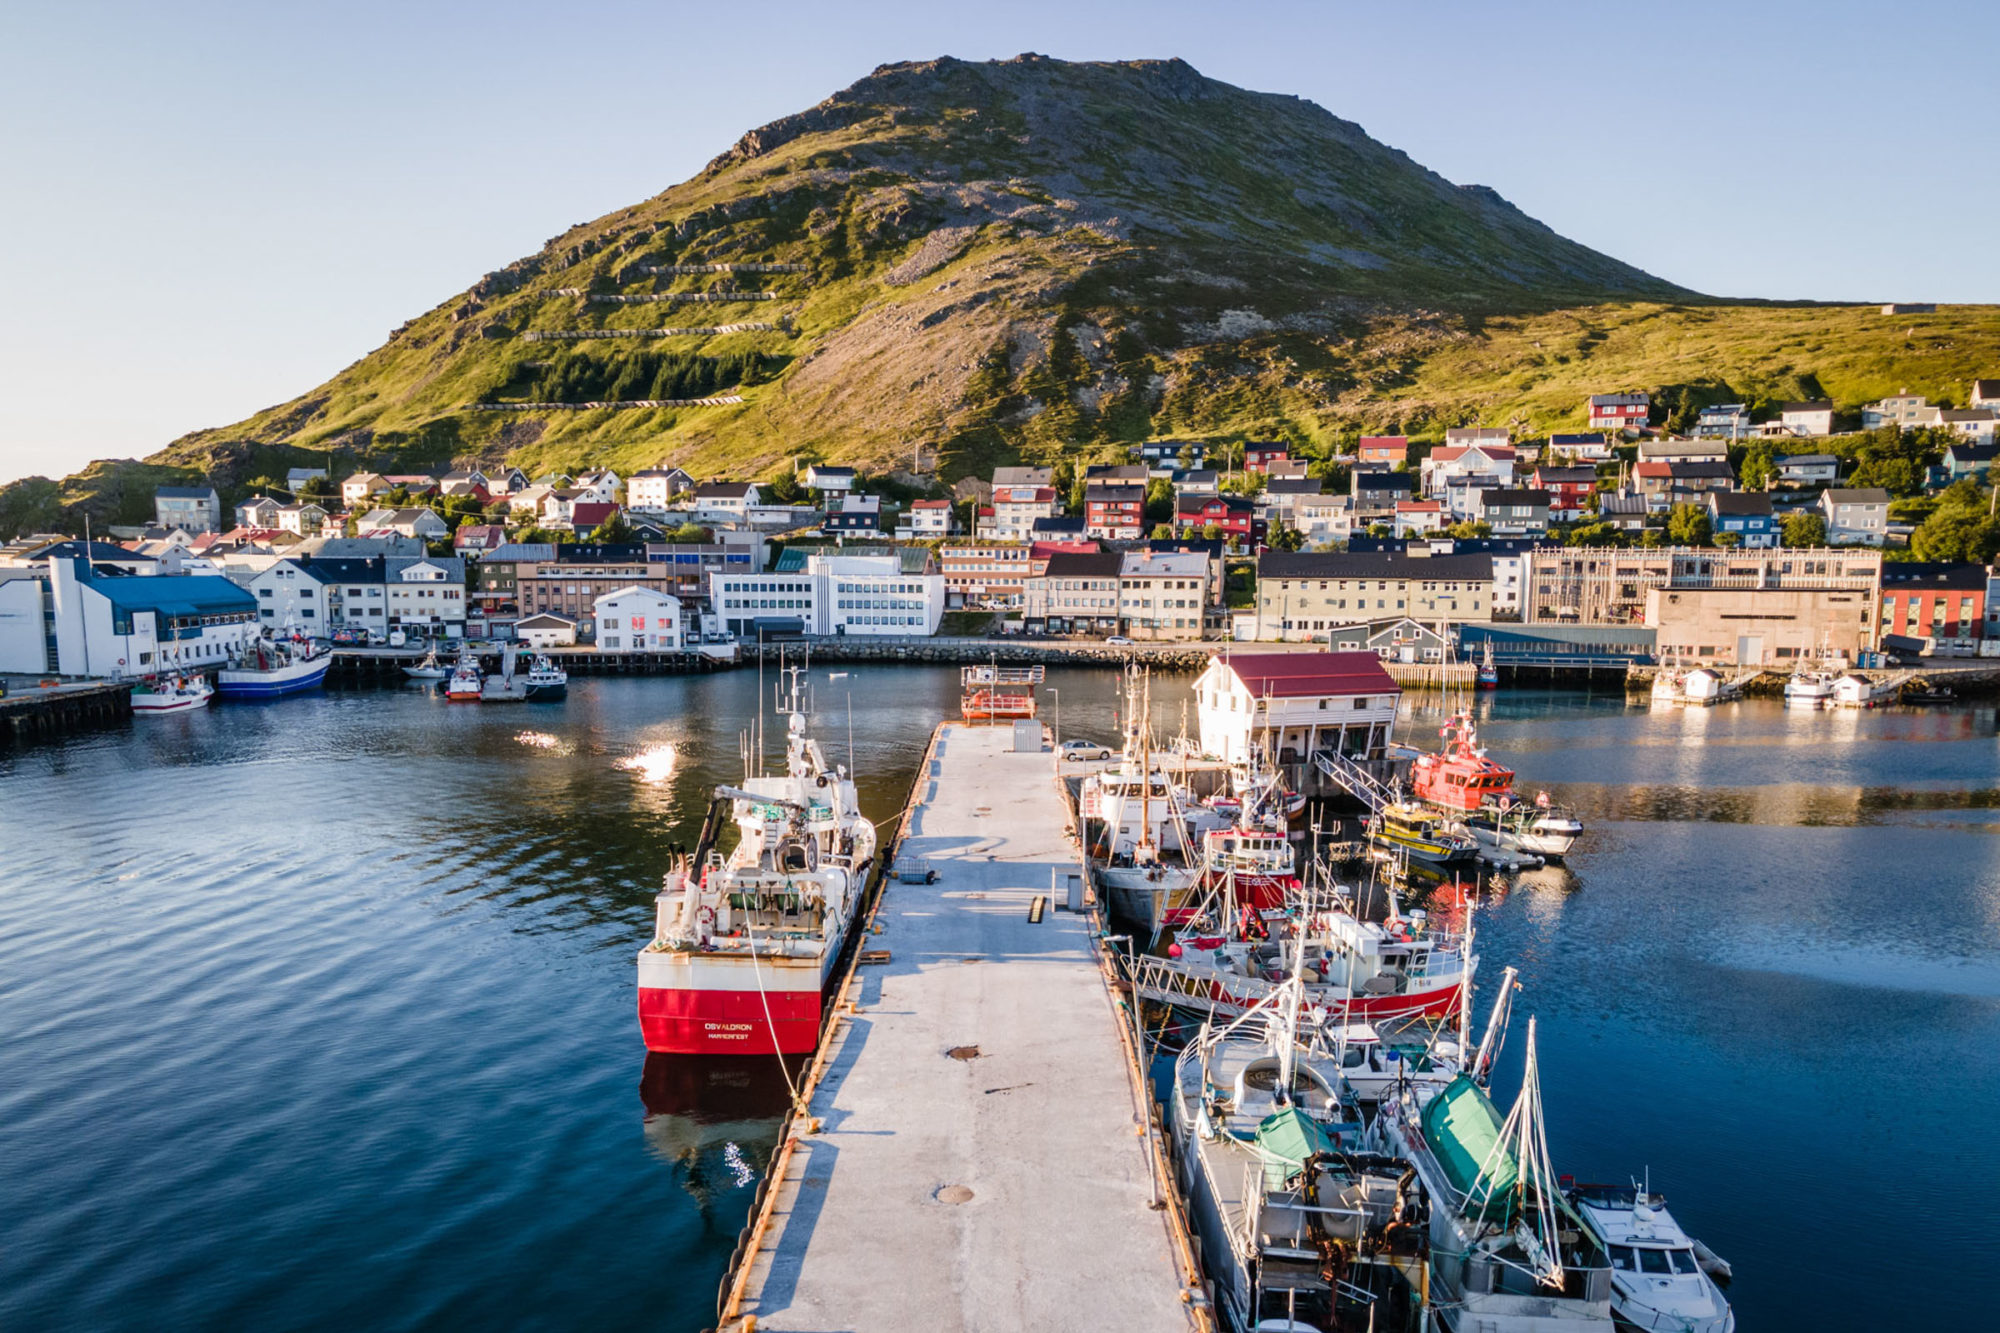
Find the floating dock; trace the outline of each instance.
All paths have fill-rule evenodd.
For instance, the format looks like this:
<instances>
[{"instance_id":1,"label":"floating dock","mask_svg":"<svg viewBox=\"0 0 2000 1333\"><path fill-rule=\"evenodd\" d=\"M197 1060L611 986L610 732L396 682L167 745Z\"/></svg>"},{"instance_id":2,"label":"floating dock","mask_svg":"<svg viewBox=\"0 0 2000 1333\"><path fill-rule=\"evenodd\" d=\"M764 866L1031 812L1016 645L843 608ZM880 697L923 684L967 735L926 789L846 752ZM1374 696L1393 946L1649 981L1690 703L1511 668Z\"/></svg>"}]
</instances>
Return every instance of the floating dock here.
<instances>
[{"instance_id":1,"label":"floating dock","mask_svg":"<svg viewBox=\"0 0 2000 1333\"><path fill-rule=\"evenodd\" d=\"M809 1074L811 1081L722 1295L722 1330L1071 1329L1158 1331L1210 1325L1173 1193L1132 1057L1128 1010L1113 999L1098 952L1096 913L1066 910L1066 879L1079 870L1051 753L1015 750L1016 728L946 723L934 734L895 856L935 874L888 877L856 975L844 993L856 1012L837 1018Z\"/></svg>"}]
</instances>

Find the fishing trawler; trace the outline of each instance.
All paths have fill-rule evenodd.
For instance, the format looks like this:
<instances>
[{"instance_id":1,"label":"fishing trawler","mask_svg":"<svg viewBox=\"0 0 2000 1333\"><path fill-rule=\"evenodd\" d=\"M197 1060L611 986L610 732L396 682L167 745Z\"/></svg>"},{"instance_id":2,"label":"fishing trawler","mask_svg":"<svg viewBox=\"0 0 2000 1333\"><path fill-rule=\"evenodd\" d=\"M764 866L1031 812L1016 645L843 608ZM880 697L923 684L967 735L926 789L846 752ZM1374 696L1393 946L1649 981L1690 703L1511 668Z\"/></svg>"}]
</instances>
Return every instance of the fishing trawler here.
<instances>
[{"instance_id":1,"label":"fishing trawler","mask_svg":"<svg viewBox=\"0 0 2000 1333\"><path fill-rule=\"evenodd\" d=\"M877 844L874 826L859 810L854 781L845 768L829 764L820 745L807 737L801 667L790 667L784 774L747 776L742 787L717 786L693 856L678 858L656 899L655 937L638 953L638 1013L646 1047L653 1051L697 1054L812 1051L817 1041L826 989L857 915ZM714 847L725 814L732 818L741 837L727 858Z\"/></svg>"},{"instance_id":2,"label":"fishing trawler","mask_svg":"<svg viewBox=\"0 0 2000 1333\"><path fill-rule=\"evenodd\" d=\"M1182 1177L1222 1324L1235 1333L1279 1329L1302 1333L1407 1327L1420 1304L1423 1198L1404 1162L1360 1151L1364 1122L1342 1077L1341 1052L1300 1039L1301 990L1296 980L1259 1006L1219 1028L1209 1024L1178 1058L1169 1106Z\"/></svg>"},{"instance_id":3,"label":"fishing trawler","mask_svg":"<svg viewBox=\"0 0 2000 1333\"><path fill-rule=\"evenodd\" d=\"M556 666L546 654L538 654L523 678L526 697L530 701L554 701L563 699L566 695L567 683L567 672Z\"/></svg>"},{"instance_id":4,"label":"fishing trawler","mask_svg":"<svg viewBox=\"0 0 2000 1333\"><path fill-rule=\"evenodd\" d=\"M1378 846L1436 866L1453 866L1475 859L1479 841L1445 816L1425 805L1410 801L1397 801L1386 804L1368 820L1367 828L1370 840Z\"/></svg>"},{"instance_id":5,"label":"fishing trawler","mask_svg":"<svg viewBox=\"0 0 2000 1333\"><path fill-rule=\"evenodd\" d=\"M1475 680L1477 688L1484 690L1489 689L1497 689L1499 682L1498 672L1495 663L1492 643L1490 639L1485 644L1483 657L1476 670Z\"/></svg>"},{"instance_id":6,"label":"fishing trawler","mask_svg":"<svg viewBox=\"0 0 2000 1333\"><path fill-rule=\"evenodd\" d=\"M1699 1241L1687 1235L1666 1209L1665 1200L1645 1186L1572 1185L1564 1193L1610 1256L1613 1312L1619 1322L1632 1328L1685 1330L1689 1333L1731 1333L1735 1325L1733 1312L1714 1275L1729 1276L1729 1266Z\"/></svg>"},{"instance_id":7,"label":"fishing trawler","mask_svg":"<svg viewBox=\"0 0 2000 1333\"><path fill-rule=\"evenodd\" d=\"M333 659L330 651L302 637L261 638L246 646L240 656L216 673L216 692L225 699L274 698L320 688Z\"/></svg>"},{"instance_id":8,"label":"fishing trawler","mask_svg":"<svg viewBox=\"0 0 2000 1333\"><path fill-rule=\"evenodd\" d=\"M1343 905L1309 909L1301 913L1233 912L1227 904L1206 899L1202 915L1174 934L1165 956L1147 955L1131 961L1134 985L1143 997L1191 1013L1227 1020L1247 1012L1277 992L1289 970L1299 969L1315 1022L1384 1022L1421 1017L1446 1017L1460 1010L1478 962L1469 935L1433 929L1424 911L1400 912L1393 902L1389 918L1382 922L1362 921Z\"/></svg>"},{"instance_id":9,"label":"fishing trawler","mask_svg":"<svg viewBox=\"0 0 2000 1333\"><path fill-rule=\"evenodd\" d=\"M447 681L444 693L449 700L477 702L482 697L483 679L478 657L468 649L463 652L454 666Z\"/></svg>"},{"instance_id":10,"label":"fishing trawler","mask_svg":"<svg viewBox=\"0 0 2000 1333\"><path fill-rule=\"evenodd\" d=\"M212 699L213 690L204 674L163 674L142 680L134 688L131 695L131 707L135 715L149 716L192 711L206 707Z\"/></svg>"},{"instance_id":11,"label":"fishing trawler","mask_svg":"<svg viewBox=\"0 0 2000 1333\"><path fill-rule=\"evenodd\" d=\"M1151 935L1171 922L1184 919L1194 905L1203 877L1202 835L1207 829L1222 826L1222 816L1201 808L1165 770L1155 766L1150 733L1150 703L1144 671L1134 668L1127 671L1124 751L1118 764L1085 777L1079 806L1087 830L1096 825L1087 843L1095 878L1115 915Z\"/></svg>"},{"instance_id":12,"label":"fishing trawler","mask_svg":"<svg viewBox=\"0 0 2000 1333\"><path fill-rule=\"evenodd\" d=\"M1444 1327L1458 1333L1543 1333L1550 1329L1613 1331L1613 1274L1604 1245L1560 1190L1549 1162L1539 1083L1535 1023L1529 1019L1523 1087L1504 1121L1480 1082L1464 1073L1426 1100L1410 1089L1382 1104L1371 1127L1366 1146L1409 1162L1430 1203L1428 1232L1431 1305Z\"/></svg>"}]
</instances>

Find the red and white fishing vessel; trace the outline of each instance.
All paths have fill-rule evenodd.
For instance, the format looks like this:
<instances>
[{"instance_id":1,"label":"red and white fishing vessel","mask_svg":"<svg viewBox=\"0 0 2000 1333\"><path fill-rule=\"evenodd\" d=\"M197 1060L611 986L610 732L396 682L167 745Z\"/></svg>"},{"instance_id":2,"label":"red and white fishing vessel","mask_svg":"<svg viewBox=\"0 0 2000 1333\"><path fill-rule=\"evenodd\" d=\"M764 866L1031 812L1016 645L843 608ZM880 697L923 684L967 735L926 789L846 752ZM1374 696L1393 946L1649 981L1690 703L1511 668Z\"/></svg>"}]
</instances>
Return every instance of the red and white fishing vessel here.
<instances>
[{"instance_id":1,"label":"red and white fishing vessel","mask_svg":"<svg viewBox=\"0 0 2000 1333\"><path fill-rule=\"evenodd\" d=\"M824 996L857 915L876 848L875 828L859 811L854 782L845 769L828 763L818 742L807 739L799 668L793 667L787 717L786 771L780 776L749 776L741 787L717 787L694 855L677 860L657 898L655 937L638 955L638 1013L646 1047L653 1052L695 1054L803 1053L813 1050L821 1025ZM738 845L726 858L712 849L725 808L741 833Z\"/></svg>"},{"instance_id":2,"label":"red and white fishing vessel","mask_svg":"<svg viewBox=\"0 0 2000 1333\"><path fill-rule=\"evenodd\" d=\"M1301 921L1289 915L1245 913L1250 929L1191 928L1177 934L1165 957L1142 956L1132 963L1135 986L1144 998L1219 1020L1234 1019L1278 992L1304 951L1305 1004L1319 1022L1379 1022L1420 1017L1441 1018L1458 1013L1477 965L1469 935L1432 929L1423 911L1395 912L1382 923L1360 921L1342 906L1314 910Z\"/></svg>"}]
</instances>

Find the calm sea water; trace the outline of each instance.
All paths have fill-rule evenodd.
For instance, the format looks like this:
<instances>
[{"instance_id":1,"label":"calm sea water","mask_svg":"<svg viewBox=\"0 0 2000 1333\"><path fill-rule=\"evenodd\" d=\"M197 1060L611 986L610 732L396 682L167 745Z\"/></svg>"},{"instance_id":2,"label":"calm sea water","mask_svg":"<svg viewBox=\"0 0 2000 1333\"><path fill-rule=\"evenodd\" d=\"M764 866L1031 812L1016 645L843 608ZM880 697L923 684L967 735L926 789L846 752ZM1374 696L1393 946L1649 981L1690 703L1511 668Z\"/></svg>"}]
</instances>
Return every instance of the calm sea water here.
<instances>
[{"instance_id":1,"label":"calm sea water","mask_svg":"<svg viewBox=\"0 0 2000 1333\"><path fill-rule=\"evenodd\" d=\"M669 841L692 841L709 785L741 776L739 736L761 697L754 671L687 680L582 680L560 705L456 707L413 690L358 691L162 720L0 756L0 1328L577 1326L690 1330L704 1327L785 1095L773 1067L646 1060L633 1017L631 969ZM1492 749L1582 809L1593 830L1569 868L1522 875L1480 913L1485 956L1523 969L1522 1012L1539 1016L1553 1156L1578 1177L1620 1180L1649 1171L1682 1220L1738 1266L1734 1297L1748 1327L1876 1328L1974 1313L1974 1276L2000 1261L1985 1196L2000 1177L1990 1126L2000 1087L2000 749L1993 708L1800 715L1757 703L1688 714L1628 710L1621 698L1511 692L1481 704ZM956 671L868 667L837 680L816 668L817 734L856 764L868 812L885 819L898 809L931 724L956 703ZM1057 672L1065 734L1112 735L1114 673ZM1886 1231L1905 1262L1858 1267ZM1173 719L1184 683L1157 690L1156 717ZM1416 706L1407 735L1435 735L1435 712Z\"/></svg>"}]
</instances>

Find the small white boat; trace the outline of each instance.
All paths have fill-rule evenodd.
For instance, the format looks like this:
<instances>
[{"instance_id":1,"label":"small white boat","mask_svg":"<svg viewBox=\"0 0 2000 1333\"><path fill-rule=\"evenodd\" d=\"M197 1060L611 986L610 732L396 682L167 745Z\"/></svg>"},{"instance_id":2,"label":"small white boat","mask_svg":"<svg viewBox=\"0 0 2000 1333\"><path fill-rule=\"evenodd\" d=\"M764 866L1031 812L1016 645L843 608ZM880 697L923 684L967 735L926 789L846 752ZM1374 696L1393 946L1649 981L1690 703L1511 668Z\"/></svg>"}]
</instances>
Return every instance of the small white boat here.
<instances>
[{"instance_id":1,"label":"small white boat","mask_svg":"<svg viewBox=\"0 0 2000 1333\"><path fill-rule=\"evenodd\" d=\"M1641 1329L1672 1329L1689 1333L1728 1333L1735 1328L1733 1312L1711 1273L1728 1274L1728 1265L1684 1232L1666 1209L1664 1198L1637 1187L1580 1185L1567 1188L1566 1196L1603 1245L1610 1258L1614 1315L1624 1324Z\"/></svg>"},{"instance_id":2,"label":"small white boat","mask_svg":"<svg viewBox=\"0 0 2000 1333\"><path fill-rule=\"evenodd\" d=\"M140 715L156 715L191 711L208 706L214 692L205 675L184 676L176 674L147 678L134 687L131 697L131 706L134 713Z\"/></svg>"},{"instance_id":3,"label":"small white boat","mask_svg":"<svg viewBox=\"0 0 2000 1333\"><path fill-rule=\"evenodd\" d=\"M1838 675L1832 671L1820 670L1803 670L1794 674L1784 688L1784 699L1787 706L1817 708L1830 704L1834 697Z\"/></svg>"},{"instance_id":4,"label":"small white boat","mask_svg":"<svg viewBox=\"0 0 2000 1333\"><path fill-rule=\"evenodd\" d=\"M459 660L452 670L446 684L445 693L447 698L454 701L479 701L482 696L483 678L477 656L467 651Z\"/></svg>"},{"instance_id":5,"label":"small white boat","mask_svg":"<svg viewBox=\"0 0 2000 1333\"><path fill-rule=\"evenodd\" d=\"M439 662L434 648L417 664L403 668L404 673L409 679L432 681L447 679L450 673L448 668Z\"/></svg>"}]
</instances>

